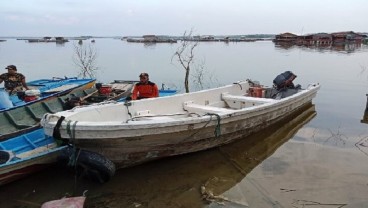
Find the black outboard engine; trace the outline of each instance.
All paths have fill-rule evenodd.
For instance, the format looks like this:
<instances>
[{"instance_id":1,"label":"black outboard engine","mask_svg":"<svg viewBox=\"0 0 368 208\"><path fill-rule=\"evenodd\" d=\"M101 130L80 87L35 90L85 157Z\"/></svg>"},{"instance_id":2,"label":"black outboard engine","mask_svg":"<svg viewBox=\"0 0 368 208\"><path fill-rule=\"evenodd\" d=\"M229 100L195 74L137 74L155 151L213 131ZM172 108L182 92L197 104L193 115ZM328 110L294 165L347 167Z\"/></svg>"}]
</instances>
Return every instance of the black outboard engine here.
<instances>
[{"instance_id":1,"label":"black outboard engine","mask_svg":"<svg viewBox=\"0 0 368 208\"><path fill-rule=\"evenodd\" d=\"M285 88L294 89L295 87L293 83L293 81L297 76L290 71L284 71L286 72L282 73L279 75L273 80L274 86L277 90L280 90Z\"/></svg>"},{"instance_id":2,"label":"black outboard engine","mask_svg":"<svg viewBox=\"0 0 368 208\"><path fill-rule=\"evenodd\" d=\"M290 71L284 71L286 72L282 73L279 75L273 80L275 93L270 96L275 99L279 99L283 98L288 97L298 92L301 88L302 87L298 84L299 85L294 85L293 81L297 76Z\"/></svg>"}]
</instances>

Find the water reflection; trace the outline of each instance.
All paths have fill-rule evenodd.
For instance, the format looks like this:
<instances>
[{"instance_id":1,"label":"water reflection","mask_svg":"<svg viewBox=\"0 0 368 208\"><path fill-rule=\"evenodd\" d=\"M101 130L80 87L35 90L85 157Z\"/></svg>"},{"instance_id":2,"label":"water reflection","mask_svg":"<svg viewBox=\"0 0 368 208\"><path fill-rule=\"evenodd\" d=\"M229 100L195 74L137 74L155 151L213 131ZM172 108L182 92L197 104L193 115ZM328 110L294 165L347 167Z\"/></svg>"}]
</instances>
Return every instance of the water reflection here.
<instances>
[{"instance_id":1,"label":"water reflection","mask_svg":"<svg viewBox=\"0 0 368 208\"><path fill-rule=\"evenodd\" d=\"M222 201L221 194L233 187L239 182L255 167L268 157L274 153L276 149L291 138L301 127L312 119L316 114L314 105L309 105L296 114L289 117L285 121L274 125L259 133L234 143L218 148L187 155L169 158L118 171L112 180L105 184L96 184L82 179L78 180L75 189L73 175L58 167L40 173L8 185L0 187L0 207L36 207L46 201L62 198L66 195L80 195L88 189L86 207L202 207L213 201L216 205L219 201L229 204L233 203L230 198L229 201Z\"/></svg>"},{"instance_id":2,"label":"water reflection","mask_svg":"<svg viewBox=\"0 0 368 208\"><path fill-rule=\"evenodd\" d=\"M366 107L364 111L363 118L361 121L361 123L365 123L368 124L368 94L366 94L367 98Z\"/></svg>"},{"instance_id":3,"label":"water reflection","mask_svg":"<svg viewBox=\"0 0 368 208\"><path fill-rule=\"evenodd\" d=\"M363 44L354 44L356 43L345 44L341 43L341 44L315 45L298 45L290 43L275 43L275 47L279 49L284 49L286 50L298 47L298 48L305 49L310 49L315 51L322 52L332 51L348 53L352 53L356 51L361 49L362 45Z\"/></svg>"}]
</instances>

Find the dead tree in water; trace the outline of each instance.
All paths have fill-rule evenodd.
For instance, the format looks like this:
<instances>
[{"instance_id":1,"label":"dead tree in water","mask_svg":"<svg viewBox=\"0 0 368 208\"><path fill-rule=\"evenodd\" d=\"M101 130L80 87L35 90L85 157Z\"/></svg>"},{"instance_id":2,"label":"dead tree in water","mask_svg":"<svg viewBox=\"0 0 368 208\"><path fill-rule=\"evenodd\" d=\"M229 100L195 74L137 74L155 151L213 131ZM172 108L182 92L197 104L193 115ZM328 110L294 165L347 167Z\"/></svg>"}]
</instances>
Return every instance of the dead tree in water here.
<instances>
[{"instance_id":1,"label":"dead tree in water","mask_svg":"<svg viewBox=\"0 0 368 208\"><path fill-rule=\"evenodd\" d=\"M190 92L189 91L189 81L191 65L193 64L194 60L194 49L198 46L198 42L196 41L192 41L192 30L187 34L186 30L182 38L183 38L177 50L174 54L172 58L176 57L178 62L182 66L185 71L185 76L184 85L186 93Z\"/></svg>"},{"instance_id":2,"label":"dead tree in water","mask_svg":"<svg viewBox=\"0 0 368 208\"><path fill-rule=\"evenodd\" d=\"M78 68L79 68L80 72L78 76L85 78L89 77L90 78L94 78L95 76L95 72L99 69L96 65L97 53L94 47L90 44L87 45L83 44L84 45L80 44L79 45L74 43L74 52L73 61Z\"/></svg>"}]
</instances>

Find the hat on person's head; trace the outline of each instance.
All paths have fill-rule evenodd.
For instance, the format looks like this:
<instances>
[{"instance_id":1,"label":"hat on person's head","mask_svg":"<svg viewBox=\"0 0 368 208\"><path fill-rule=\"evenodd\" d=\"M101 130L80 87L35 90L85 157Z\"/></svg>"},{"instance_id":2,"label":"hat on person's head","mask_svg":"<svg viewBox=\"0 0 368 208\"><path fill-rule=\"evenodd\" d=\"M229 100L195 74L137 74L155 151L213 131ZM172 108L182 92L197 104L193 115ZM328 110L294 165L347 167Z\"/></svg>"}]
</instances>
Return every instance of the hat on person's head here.
<instances>
[{"instance_id":1,"label":"hat on person's head","mask_svg":"<svg viewBox=\"0 0 368 208\"><path fill-rule=\"evenodd\" d=\"M4 69L11 69L16 71L17 69L15 65L9 65Z\"/></svg>"},{"instance_id":2,"label":"hat on person's head","mask_svg":"<svg viewBox=\"0 0 368 208\"><path fill-rule=\"evenodd\" d=\"M142 73L138 76L141 77L149 77L148 73Z\"/></svg>"}]
</instances>

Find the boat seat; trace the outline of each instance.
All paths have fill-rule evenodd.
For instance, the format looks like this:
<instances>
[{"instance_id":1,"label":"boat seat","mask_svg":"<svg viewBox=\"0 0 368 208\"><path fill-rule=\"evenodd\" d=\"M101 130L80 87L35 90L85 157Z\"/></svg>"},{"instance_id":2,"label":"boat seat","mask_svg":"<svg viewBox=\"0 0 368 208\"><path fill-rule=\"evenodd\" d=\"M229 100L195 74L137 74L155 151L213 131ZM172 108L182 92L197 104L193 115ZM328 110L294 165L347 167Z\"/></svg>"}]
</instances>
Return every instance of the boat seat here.
<instances>
[{"instance_id":1,"label":"boat seat","mask_svg":"<svg viewBox=\"0 0 368 208\"><path fill-rule=\"evenodd\" d=\"M38 121L34 119L30 113L28 113L26 109L21 107L8 111L4 112L5 115L16 127L21 129L31 127L35 125L37 125Z\"/></svg>"},{"instance_id":2,"label":"boat seat","mask_svg":"<svg viewBox=\"0 0 368 208\"><path fill-rule=\"evenodd\" d=\"M215 107L213 106L196 104L192 101L187 101L189 102L184 102L183 106L184 110L189 112L190 113L197 113L201 114L206 113L216 113L214 114L223 113L229 113L233 112L233 110L219 107Z\"/></svg>"},{"instance_id":3,"label":"boat seat","mask_svg":"<svg viewBox=\"0 0 368 208\"><path fill-rule=\"evenodd\" d=\"M84 90L85 95L89 95L97 91L97 89L95 88L89 88Z\"/></svg>"},{"instance_id":4,"label":"boat seat","mask_svg":"<svg viewBox=\"0 0 368 208\"><path fill-rule=\"evenodd\" d=\"M232 95L228 93L222 93L221 97L223 101L225 101L230 108L235 109L239 109L243 108L250 107L267 103L277 102L273 99L265 98L259 98L246 96L238 95Z\"/></svg>"},{"instance_id":5,"label":"boat seat","mask_svg":"<svg viewBox=\"0 0 368 208\"><path fill-rule=\"evenodd\" d=\"M12 133L18 131L18 128L3 114L5 113L0 113L0 136Z\"/></svg>"},{"instance_id":6,"label":"boat seat","mask_svg":"<svg viewBox=\"0 0 368 208\"><path fill-rule=\"evenodd\" d=\"M44 102L42 102L42 103L47 110L51 113L55 113L61 111L63 111L63 104L61 100L57 99L51 99L49 100L48 100Z\"/></svg>"},{"instance_id":7,"label":"boat seat","mask_svg":"<svg viewBox=\"0 0 368 208\"><path fill-rule=\"evenodd\" d=\"M82 98L83 97L89 94L87 94L87 93L81 90L80 91L76 91L70 94L71 96L78 97Z\"/></svg>"},{"instance_id":8,"label":"boat seat","mask_svg":"<svg viewBox=\"0 0 368 208\"><path fill-rule=\"evenodd\" d=\"M31 105L25 107L27 110L35 120L40 121L45 113L48 113L47 109L43 106L41 102L37 102L39 103L34 103Z\"/></svg>"}]
</instances>

